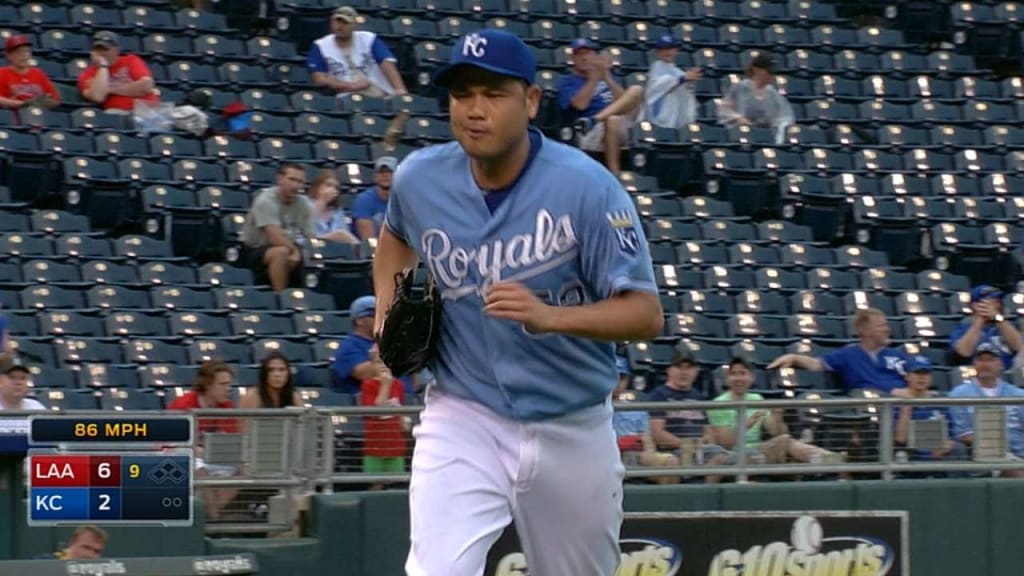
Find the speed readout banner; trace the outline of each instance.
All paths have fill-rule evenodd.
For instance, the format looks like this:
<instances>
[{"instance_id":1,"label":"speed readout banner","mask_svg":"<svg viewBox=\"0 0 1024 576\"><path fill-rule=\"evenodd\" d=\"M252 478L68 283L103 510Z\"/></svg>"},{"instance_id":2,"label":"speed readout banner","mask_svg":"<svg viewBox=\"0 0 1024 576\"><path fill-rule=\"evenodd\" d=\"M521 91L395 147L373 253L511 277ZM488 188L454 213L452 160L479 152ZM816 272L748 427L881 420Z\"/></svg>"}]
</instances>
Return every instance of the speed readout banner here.
<instances>
[{"instance_id":1,"label":"speed readout banner","mask_svg":"<svg viewBox=\"0 0 1024 576\"><path fill-rule=\"evenodd\" d=\"M80 522L173 525L192 525L192 494L193 470L191 453L80 454L31 453L29 457L30 479L29 524L38 526Z\"/></svg>"}]
</instances>

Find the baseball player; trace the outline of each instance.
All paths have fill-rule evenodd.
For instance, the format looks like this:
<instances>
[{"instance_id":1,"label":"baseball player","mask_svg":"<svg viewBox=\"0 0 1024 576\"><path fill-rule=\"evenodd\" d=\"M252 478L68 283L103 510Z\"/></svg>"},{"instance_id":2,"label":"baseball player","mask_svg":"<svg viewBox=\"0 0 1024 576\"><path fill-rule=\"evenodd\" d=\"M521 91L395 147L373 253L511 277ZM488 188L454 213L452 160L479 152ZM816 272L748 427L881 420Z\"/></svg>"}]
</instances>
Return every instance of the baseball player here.
<instances>
[{"instance_id":1,"label":"baseball player","mask_svg":"<svg viewBox=\"0 0 1024 576\"><path fill-rule=\"evenodd\" d=\"M449 89L451 129L457 141L409 154L397 169L374 262L377 303L392 302L395 274L421 260L427 264L444 299L440 343L431 367L436 376L417 430L410 489L411 549L405 566L408 576L481 576L489 548L514 520L532 576L613 576L618 564L623 472L611 419L610 395L617 382L613 342L653 337L660 332L663 320L646 241L630 198L608 171L580 151L546 139L528 124L537 113L542 91L534 85L535 61L529 49L517 36L488 28L458 39L449 64L435 74L435 84ZM376 333L384 326L385 305L376 310Z\"/></svg>"}]
</instances>

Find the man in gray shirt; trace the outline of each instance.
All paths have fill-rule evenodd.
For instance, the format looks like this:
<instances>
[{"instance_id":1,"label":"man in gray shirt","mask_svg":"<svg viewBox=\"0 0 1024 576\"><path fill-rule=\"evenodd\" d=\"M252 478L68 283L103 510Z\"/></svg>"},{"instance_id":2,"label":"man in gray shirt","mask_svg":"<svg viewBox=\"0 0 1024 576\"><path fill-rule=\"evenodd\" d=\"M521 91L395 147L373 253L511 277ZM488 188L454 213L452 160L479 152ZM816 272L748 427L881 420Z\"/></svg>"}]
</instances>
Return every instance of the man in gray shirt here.
<instances>
[{"instance_id":1,"label":"man in gray shirt","mask_svg":"<svg viewBox=\"0 0 1024 576\"><path fill-rule=\"evenodd\" d=\"M280 291L288 288L290 275L301 266L303 259L302 248L308 245L309 239L316 238L312 208L302 193L305 186L305 172L301 165L285 164L278 170L277 185L259 191L251 205L240 234L244 247L240 262L251 268L261 280L265 274L274 290Z\"/></svg>"}]
</instances>

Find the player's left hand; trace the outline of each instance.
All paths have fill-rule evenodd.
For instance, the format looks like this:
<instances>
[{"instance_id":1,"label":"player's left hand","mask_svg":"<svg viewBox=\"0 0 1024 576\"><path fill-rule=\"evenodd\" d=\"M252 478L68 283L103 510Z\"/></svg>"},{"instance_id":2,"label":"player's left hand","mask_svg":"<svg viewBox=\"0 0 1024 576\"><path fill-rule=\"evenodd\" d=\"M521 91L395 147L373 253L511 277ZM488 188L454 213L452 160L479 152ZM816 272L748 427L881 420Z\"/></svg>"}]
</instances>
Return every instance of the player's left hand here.
<instances>
[{"instance_id":1,"label":"player's left hand","mask_svg":"<svg viewBox=\"0 0 1024 576\"><path fill-rule=\"evenodd\" d=\"M551 331L549 324L551 317L550 307L542 302L532 291L522 284L511 282L493 284L484 295L484 311L488 316L521 322L530 333L543 333Z\"/></svg>"}]
</instances>

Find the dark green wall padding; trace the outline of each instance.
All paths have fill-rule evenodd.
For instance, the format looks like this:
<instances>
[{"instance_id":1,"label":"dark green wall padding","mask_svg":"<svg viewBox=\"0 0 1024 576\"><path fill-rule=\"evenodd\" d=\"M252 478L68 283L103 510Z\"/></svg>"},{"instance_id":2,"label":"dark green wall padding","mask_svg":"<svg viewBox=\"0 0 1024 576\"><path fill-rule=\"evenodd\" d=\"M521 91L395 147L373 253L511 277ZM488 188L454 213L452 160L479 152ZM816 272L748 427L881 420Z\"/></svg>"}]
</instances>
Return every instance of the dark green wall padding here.
<instances>
[{"instance_id":1,"label":"dark green wall padding","mask_svg":"<svg viewBox=\"0 0 1024 576\"><path fill-rule=\"evenodd\" d=\"M627 488L625 505L628 512L664 511L821 510L907 510L910 515L911 572L916 576L993 576L1019 573L1024 561L1024 546L1019 545L1024 507L1024 480L975 479L971 480L922 480L665 486L632 485ZM320 495L313 497L307 537L258 539L230 538L205 538L202 520L188 529L112 529L108 556L147 556L247 552L256 554L264 576L401 576L408 545L407 494L403 491ZM24 501L11 492L12 476L0 476L0 558L31 558L57 549L66 539L69 529L26 528ZM202 518L201 504L195 512Z\"/></svg>"}]
</instances>

